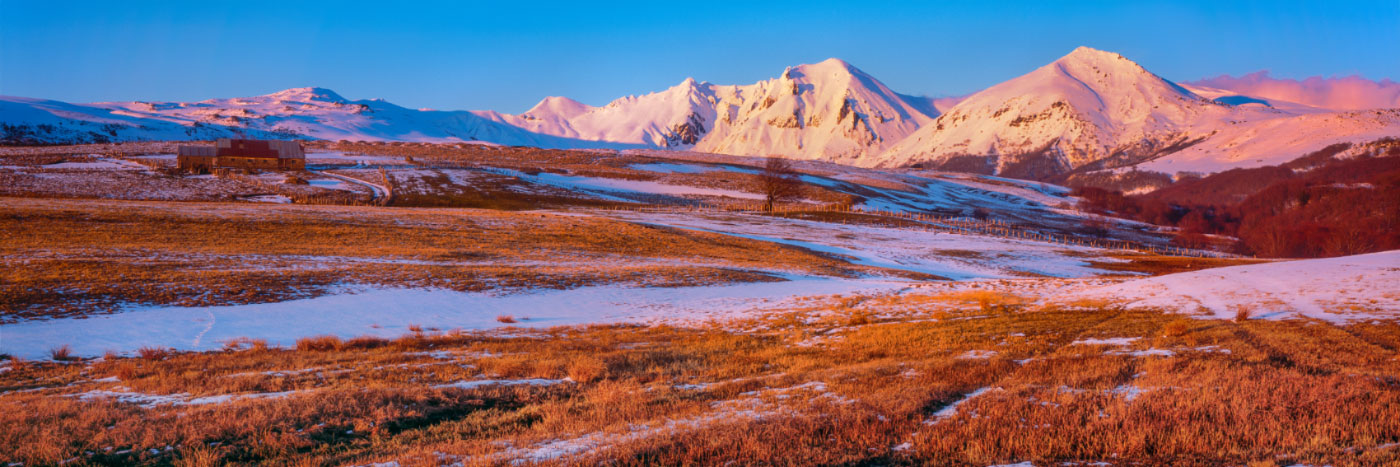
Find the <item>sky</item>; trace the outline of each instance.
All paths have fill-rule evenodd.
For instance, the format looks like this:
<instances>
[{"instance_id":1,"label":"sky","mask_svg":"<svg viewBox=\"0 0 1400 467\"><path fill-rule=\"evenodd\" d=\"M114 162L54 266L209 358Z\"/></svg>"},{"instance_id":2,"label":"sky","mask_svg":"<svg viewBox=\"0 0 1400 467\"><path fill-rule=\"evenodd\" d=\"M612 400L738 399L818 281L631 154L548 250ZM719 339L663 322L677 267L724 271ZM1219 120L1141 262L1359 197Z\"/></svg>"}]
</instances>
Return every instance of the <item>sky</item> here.
<instances>
[{"instance_id":1,"label":"sky","mask_svg":"<svg viewBox=\"0 0 1400 467\"><path fill-rule=\"evenodd\" d=\"M1083 45L1119 53L1166 78L1181 81L1267 70L1276 78L1351 76L1400 80L1400 0L1365 2L1224 1L1132 2L1069 1L997 2L722 2L560 2L156 1L0 0L0 94L81 102L114 101L186 101L267 94L287 88L313 86L329 88L350 99L380 98L413 109L525 111L545 96L567 96L596 106L620 97L663 90L689 77L720 84L747 84L778 76L788 66L840 57L902 93L935 97L965 95L1033 70Z\"/></svg>"}]
</instances>

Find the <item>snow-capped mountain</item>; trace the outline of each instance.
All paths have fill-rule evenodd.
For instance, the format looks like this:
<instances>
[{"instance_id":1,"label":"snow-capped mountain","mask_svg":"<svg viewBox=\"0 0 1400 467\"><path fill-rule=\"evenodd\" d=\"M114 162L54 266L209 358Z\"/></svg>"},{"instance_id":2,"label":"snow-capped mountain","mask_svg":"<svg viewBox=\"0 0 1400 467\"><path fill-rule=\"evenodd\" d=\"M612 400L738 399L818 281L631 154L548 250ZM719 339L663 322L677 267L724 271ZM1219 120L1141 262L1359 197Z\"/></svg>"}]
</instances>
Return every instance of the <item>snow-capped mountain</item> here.
<instances>
[{"instance_id":1,"label":"snow-capped mountain","mask_svg":"<svg viewBox=\"0 0 1400 467\"><path fill-rule=\"evenodd\" d=\"M1014 177L1036 178L1063 172L1111 157L1140 158L1191 142L1201 136L1191 131L1188 123L1222 118L1240 111L1211 101L1156 75L1120 55L1082 47L1044 67L972 95L883 155L881 165L892 166L919 164L950 169L1001 174ZM1251 109L1252 113L1269 112Z\"/></svg>"},{"instance_id":2,"label":"snow-capped mountain","mask_svg":"<svg viewBox=\"0 0 1400 467\"><path fill-rule=\"evenodd\" d=\"M600 107L589 106L565 97L548 97L527 112L517 115L502 114L492 111L476 111L477 115L495 121L523 128L537 133L591 141L612 141L662 148L694 145L713 120L714 96L710 85L689 79L664 91L638 96L627 96Z\"/></svg>"},{"instance_id":3,"label":"snow-capped mountain","mask_svg":"<svg viewBox=\"0 0 1400 467\"><path fill-rule=\"evenodd\" d=\"M747 86L726 86L714 88L717 97L716 122L694 148L699 151L745 155L763 155L776 154L805 159L820 160L858 165L872 165L880 153L933 119L874 78L838 59L829 59L819 63L788 68L780 77Z\"/></svg>"},{"instance_id":4,"label":"snow-capped mountain","mask_svg":"<svg viewBox=\"0 0 1400 467\"><path fill-rule=\"evenodd\" d=\"M206 139L236 135L252 137L441 142L474 142L554 148L632 148L677 149L751 156L775 155L864 166L913 166L1038 179L1136 166L1169 173L1204 172L1282 163L1338 142L1355 143L1400 136L1400 108L1342 111L1201 85L1178 85L1117 54L1082 47L1048 65L966 97L937 99L899 94L866 73L838 59L790 67L774 78L748 85L720 85L689 79L660 92L624 97L597 108L565 97L547 97L527 112L515 115L486 111L411 110L378 99L352 101L323 88L296 88L262 96L193 102L117 102L85 104L0 96L0 142L14 144Z\"/></svg>"},{"instance_id":5,"label":"snow-capped mountain","mask_svg":"<svg viewBox=\"0 0 1400 467\"><path fill-rule=\"evenodd\" d=\"M330 90L321 88L294 88L262 96L208 100L191 103L163 102L119 102L80 104L14 97L0 97L0 119L4 124L0 140L35 143L132 141L137 140L202 140L239 135L262 138L288 138L452 142L480 142L560 148L626 148L639 146L606 141L584 141L533 132L514 126L493 121L465 111L440 111L407 109L381 100L348 100Z\"/></svg>"},{"instance_id":6,"label":"snow-capped mountain","mask_svg":"<svg viewBox=\"0 0 1400 467\"><path fill-rule=\"evenodd\" d=\"M1189 158L1192 163L1175 165L1185 170L1215 171L1244 165L1253 166L1280 163L1337 142L1371 140L1388 135L1400 135L1400 123L1394 110L1337 113L1301 104L1260 99L1211 88L1187 88L1160 77L1118 54L1082 47L1044 67L972 95L880 156L879 166L920 166L1037 179L1068 172L1132 166L1153 160L1153 168L1169 167L1172 160Z\"/></svg>"},{"instance_id":7,"label":"snow-capped mountain","mask_svg":"<svg viewBox=\"0 0 1400 467\"><path fill-rule=\"evenodd\" d=\"M859 69L837 59L787 68L779 77L750 85L720 85L688 79L665 91L621 98L601 107L591 107L562 97L549 97L520 116L477 111L483 117L549 135L595 141L611 141L739 155L781 155L798 158L870 165L872 158L935 117L938 104L947 101L899 95Z\"/></svg>"}]
</instances>

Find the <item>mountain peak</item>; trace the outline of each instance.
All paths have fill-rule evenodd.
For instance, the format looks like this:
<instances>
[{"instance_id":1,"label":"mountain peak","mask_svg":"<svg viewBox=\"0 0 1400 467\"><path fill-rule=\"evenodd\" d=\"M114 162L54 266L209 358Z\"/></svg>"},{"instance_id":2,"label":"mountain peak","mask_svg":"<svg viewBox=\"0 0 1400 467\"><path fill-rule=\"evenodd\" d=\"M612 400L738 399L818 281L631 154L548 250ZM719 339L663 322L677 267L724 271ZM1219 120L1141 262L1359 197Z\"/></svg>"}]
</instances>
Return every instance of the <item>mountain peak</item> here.
<instances>
[{"instance_id":1,"label":"mountain peak","mask_svg":"<svg viewBox=\"0 0 1400 467\"><path fill-rule=\"evenodd\" d=\"M348 101L335 92L329 89L317 87L301 87L297 88L292 88L267 95L278 100L304 102L315 101L337 103L344 103Z\"/></svg>"},{"instance_id":2,"label":"mountain peak","mask_svg":"<svg viewBox=\"0 0 1400 467\"><path fill-rule=\"evenodd\" d=\"M566 118L570 118L587 112L592 107L567 97L557 96L550 96L544 98L537 104L526 112L525 114L537 116L544 115L558 115Z\"/></svg>"},{"instance_id":3,"label":"mountain peak","mask_svg":"<svg viewBox=\"0 0 1400 467\"><path fill-rule=\"evenodd\" d=\"M796 72L801 75L811 76L816 75L854 75L860 71L843 60L836 58L829 58L820 62L812 64L804 64L792 67L785 71L784 76L789 76Z\"/></svg>"},{"instance_id":4,"label":"mountain peak","mask_svg":"<svg viewBox=\"0 0 1400 467\"><path fill-rule=\"evenodd\" d=\"M1081 46L1052 63L1051 66L1075 69L1092 68L1106 73L1135 71L1147 72L1142 66L1120 54Z\"/></svg>"},{"instance_id":5,"label":"mountain peak","mask_svg":"<svg viewBox=\"0 0 1400 467\"><path fill-rule=\"evenodd\" d=\"M688 93L696 93L706 86L706 82L698 81L692 77L688 77L677 85L670 89L680 89Z\"/></svg>"},{"instance_id":6,"label":"mountain peak","mask_svg":"<svg viewBox=\"0 0 1400 467\"><path fill-rule=\"evenodd\" d=\"M833 57L814 64L813 66L826 68L835 67L846 69L852 68L848 62L838 58Z\"/></svg>"},{"instance_id":7,"label":"mountain peak","mask_svg":"<svg viewBox=\"0 0 1400 467\"><path fill-rule=\"evenodd\" d=\"M1121 59L1126 60L1123 56L1117 53L1100 50L1085 46L1079 46L1068 54L1061 58L1061 60L1069 59L1082 60L1108 60Z\"/></svg>"}]
</instances>

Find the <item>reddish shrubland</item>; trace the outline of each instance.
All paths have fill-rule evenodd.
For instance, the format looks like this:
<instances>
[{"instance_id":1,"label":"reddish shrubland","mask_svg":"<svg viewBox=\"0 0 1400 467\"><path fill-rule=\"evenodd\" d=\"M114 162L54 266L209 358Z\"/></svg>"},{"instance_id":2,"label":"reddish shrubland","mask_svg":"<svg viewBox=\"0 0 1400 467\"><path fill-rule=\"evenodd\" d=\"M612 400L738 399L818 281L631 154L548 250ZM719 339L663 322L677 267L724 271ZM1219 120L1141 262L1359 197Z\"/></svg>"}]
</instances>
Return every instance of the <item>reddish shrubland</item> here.
<instances>
[{"instance_id":1,"label":"reddish shrubland","mask_svg":"<svg viewBox=\"0 0 1400 467\"><path fill-rule=\"evenodd\" d=\"M1330 158L1348 146L1334 146L1284 166L1231 170L1199 179L1186 181L1144 196L1126 196L1119 192L1090 187L1078 187L1073 194L1082 197L1083 209L1179 228L1176 245L1196 249L1212 243L1206 233L1239 237L1233 249L1238 253L1289 258L1340 256L1400 248L1400 143L1381 141L1375 154L1339 160Z\"/></svg>"}]
</instances>

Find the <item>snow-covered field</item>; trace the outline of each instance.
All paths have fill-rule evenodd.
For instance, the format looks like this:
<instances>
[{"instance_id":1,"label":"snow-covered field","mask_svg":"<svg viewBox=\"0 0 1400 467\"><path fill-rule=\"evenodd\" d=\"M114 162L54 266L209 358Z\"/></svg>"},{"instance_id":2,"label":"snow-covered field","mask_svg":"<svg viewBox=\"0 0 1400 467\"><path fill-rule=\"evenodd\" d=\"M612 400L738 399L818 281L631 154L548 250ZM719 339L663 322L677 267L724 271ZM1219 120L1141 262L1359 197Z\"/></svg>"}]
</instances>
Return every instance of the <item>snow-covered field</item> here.
<instances>
[{"instance_id":1,"label":"snow-covered field","mask_svg":"<svg viewBox=\"0 0 1400 467\"><path fill-rule=\"evenodd\" d=\"M921 287L927 282L888 276L846 278L791 275L773 270L787 281L708 286L659 288L601 286L511 294L472 293L430 289L366 288L336 295L276 303L206 307L129 307L121 313L77 319L57 319L0 325L0 350L33 359L43 357L51 348L70 344L78 355L97 355L109 350L128 352L144 346L171 347L184 350L220 349L223 341L240 337L261 338L278 345L290 345L299 337L326 334L348 337L367 335L390 337L406 334L410 325L447 329L492 329L507 326L495 318L506 314L521 321L513 326L541 327L601 323L652 323L693 324L759 317L789 309L796 299L837 294L884 294ZM855 264L962 280L1002 279L1035 276L1070 278L1087 277L1106 272L1092 267L1080 256L1098 256L1102 251L1028 241L904 229L858 226L740 214L680 214L603 211L584 215L607 216L627 221L706 231L796 246L846 259Z\"/></svg>"},{"instance_id":2,"label":"snow-covered field","mask_svg":"<svg viewBox=\"0 0 1400 467\"><path fill-rule=\"evenodd\" d=\"M788 281L693 287L648 288L604 286L514 294L473 293L434 289L373 288L303 300L247 305L204 307L135 307L119 313L76 319L59 319L0 325L0 351L28 358L45 358L50 348L70 344L77 355L98 356L109 350L128 353L144 346L169 347L185 350L214 350L222 348L225 341L242 337L265 339L273 345L293 345L298 338L316 335L398 337L409 333L409 327L475 330L507 327L544 327L587 324L646 323L697 324L756 316L793 307L797 298L820 295L898 291L913 285L908 281L874 279L848 280L820 277L792 277ZM511 316L520 322L507 325L496 320L498 316Z\"/></svg>"},{"instance_id":3,"label":"snow-covered field","mask_svg":"<svg viewBox=\"0 0 1400 467\"><path fill-rule=\"evenodd\" d=\"M611 211L569 211L573 215L606 217L623 221L722 234L794 246L888 271L891 275L848 278L796 275L774 270L784 281L704 286L653 288L610 285L504 294L404 288L360 287L321 297L273 303L213 307L131 306L119 313L88 318L29 321L0 325L0 351L28 358L43 358L51 348L69 344L78 355L94 355L109 351L128 352L147 346L195 350L218 349L224 341L242 337L266 339L276 345L289 345L302 336L329 334L347 338L363 335L390 337L406 334L410 326L443 329L488 330L508 326L496 317L513 316L518 322L509 326L539 327L601 323L662 323L688 325L759 317L790 310L804 298L840 294L879 295L921 290L924 294L986 289L1061 304L1090 300L1230 318L1243 306L1257 317L1278 318L1298 315L1342 321L1394 316L1400 308L1400 294L1392 285L1400 282L1400 252L1222 268L1118 282L1124 279L1081 281L1108 273L1088 262L1118 262L1103 250L1032 241L889 227L857 225L735 213L682 213ZM931 275L956 281L950 284L898 277L901 272Z\"/></svg>"},{"instance_id":4,"label":"snow-covered field","mask_svg":"<svg viewBox=\"0 0 1400 467\"><path fill-rule=\"evenodd\" d=\"M630 221L729 234L757 240L786 244L847 258L853 263L933 275L955 280L1024 277L1028 276L1083 277L1106 272L1090 266L1082 256L1101 257L1102 250L1032 241L898 228L843 224L777 217L725 214L690 213L680 214L615 212L605 214Z\"/></svg>"},{"instance_id":5,"label":"snow-covered field","mask_svg":"<svg viewBox=\"0 0 1400 467\"><path fill-rule=\"evenodd\" d=\"M1303 317L1339 322L1400 318L1400 250L1384 252L1335 258L1303 260L1218 268L1140 279L1066 294L1055 299L1064 302L1083 300L1105 300L1132 308L1152 308L1233 320L1241 310L1251 318L1279 319Z\"/></svg>"},{"instance_id":6,"label":"snow-covered field","mask_svg":"<svg viewBox=\"0 0 1400 467\"><path fill-rule=\"evenodd\" d=\"M707 188L684 185L677 185L657 182L596 177L572 176L549 173L542 173L531 175L515 171L502 171L502 173L515 177L533 184L555 187L575 192L588 193L600 198L618 201L629 201L629 198L620 198L614 195L638 194L680 196L708 196L755 200L763 199L761 194L732 190Z\"/></svg>"},{"instance_id":7,"label":"snow-covered field","mask_svg":"<svg viewBox=\"0 0 1400 467\"><path fill-rule=\"evenodd\" d=\"M725 235L801 248L871 269L867 277L824 277L775 268L745 266L745 271L785 278L778 282L659 288L610 285L504 294L427 289L347 286L344 293L276 303L213 307L127 306L120 313L88 318L17 322L0 326L0 352L41 359L53 348L69 344L78 355L132 351L145 345L191 350L217 349L227 340L242 337L266 339L281 346L318 334L399 336L415 325L427 328L485 330L506 327L496 316L513 315L517 326L538 327L600 323L655 323L686 324L754 318L788 310L802 298L838 294L944 293L975 289L1067 303L1095 300L1230 318L1245 307L1256 317L1308 316L1341 321L1391 316L1400 305L1396 292L1396 252L1347 258L1224 268L1117 283L1123 274L1105 270L1119 252L1022 239L932 231L916 227L843 223L840 217L820 221L730 212L570 210L557 213ZM690 160L674 155L660 159L635 153L599 155L599 167L580 166L583 174L522 171L484 163L462 168L411 167L402 156L371 156L317 152L308 158L329 165L356 166L333 173L318 169L307 175L310 190L388 193L391 188L374 183L384 167L399 193L464 188L551 193L630 203L649 197L702 197L753 200L760 196L746 191L683 184L703 174L749 176L754 160L711 155ZM1075 228L1085 214L1064 207L1076 201L1064 187L986 176L924 171L890 171L809 162L798 164L809 187L862 196L858 209L904 212L985 212L992 218L1050 230ZM20 181L58 177L148 176L146 166L94 155L86 161L0 169ZM168 193L177 184L199 187L236 183L207 176L161 179L160 193ZM269 193L245 187L236 199L269 203L293 202L286 194ZM281 184L284 174L263 174L244 177L263 186ZM1120 223L1130 235L1150 235L1149 227ZM691 266L728 267L696 257ZM1120 278L1084 280L1112 273ZM78 186L65 182L45 186Z\"/></svg>"}]
</instances>

